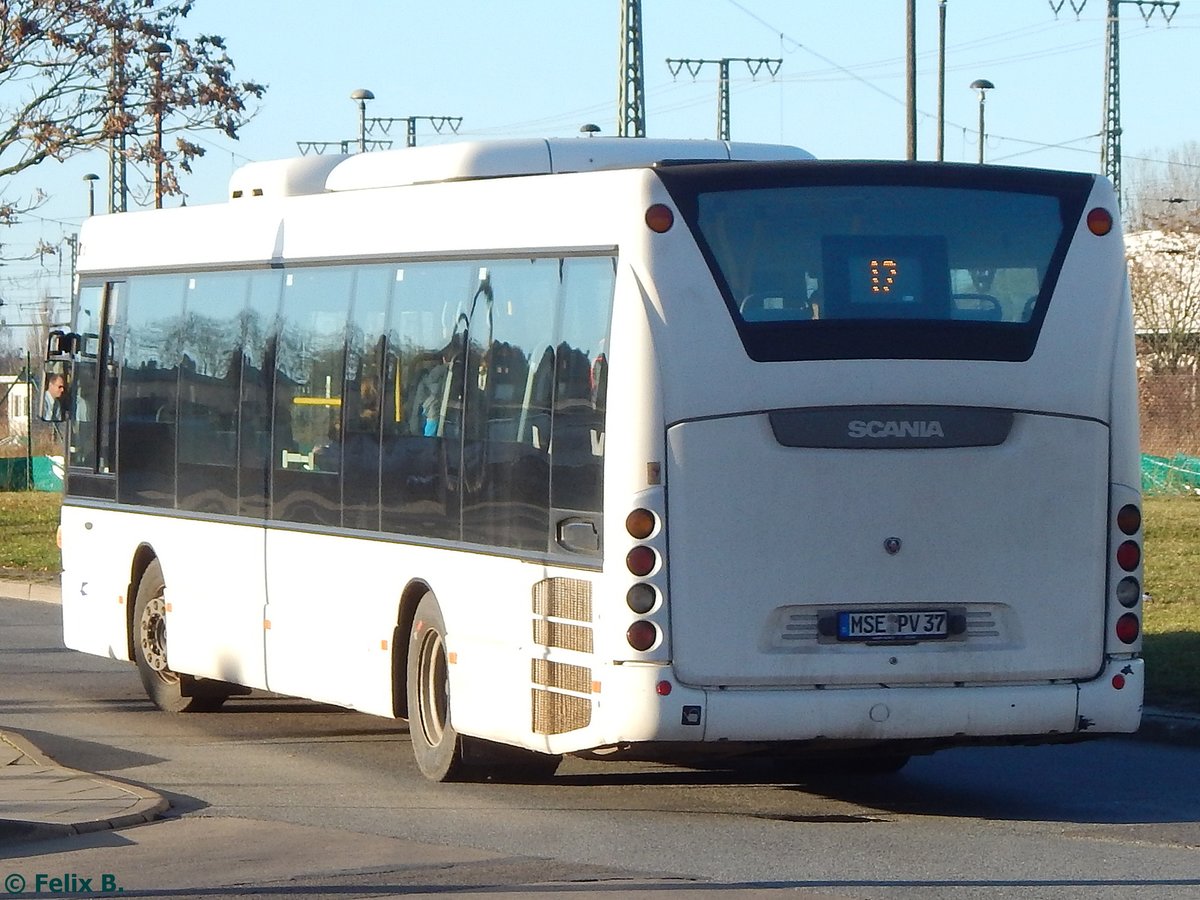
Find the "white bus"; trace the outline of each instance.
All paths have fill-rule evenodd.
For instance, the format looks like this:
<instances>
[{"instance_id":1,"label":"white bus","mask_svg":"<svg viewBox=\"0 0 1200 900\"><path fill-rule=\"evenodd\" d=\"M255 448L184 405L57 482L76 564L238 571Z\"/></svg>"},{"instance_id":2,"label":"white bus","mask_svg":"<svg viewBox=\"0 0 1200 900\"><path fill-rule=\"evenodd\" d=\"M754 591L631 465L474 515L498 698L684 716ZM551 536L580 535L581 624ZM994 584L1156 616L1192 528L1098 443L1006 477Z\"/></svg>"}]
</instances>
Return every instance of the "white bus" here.
<instances>
[{"instance_id":1,"label":"white bus","mask_svg":"<svg viewBox=\"0 0 1200 900\"><path fill-rule=\"evenodd\" d=\"M228 203L91 218L80 236L78 322L56 342L71 377L69 469L62 517L64 634L69 648L135 662L153 702L168 711L213 709L233 694L258 688L407 720L420 770L434 780L552 772L562 754L593 752L644 758L761 751L898 766L911 754L977 742L1037 743L1136 730L1141 712L1141 527L1132 320L1114 192L1103 178L1085 174L927 163L817 161L792 147L622 139L570 139L466 144L249 165L233 176Z\"/></svg>"}]
</instances>

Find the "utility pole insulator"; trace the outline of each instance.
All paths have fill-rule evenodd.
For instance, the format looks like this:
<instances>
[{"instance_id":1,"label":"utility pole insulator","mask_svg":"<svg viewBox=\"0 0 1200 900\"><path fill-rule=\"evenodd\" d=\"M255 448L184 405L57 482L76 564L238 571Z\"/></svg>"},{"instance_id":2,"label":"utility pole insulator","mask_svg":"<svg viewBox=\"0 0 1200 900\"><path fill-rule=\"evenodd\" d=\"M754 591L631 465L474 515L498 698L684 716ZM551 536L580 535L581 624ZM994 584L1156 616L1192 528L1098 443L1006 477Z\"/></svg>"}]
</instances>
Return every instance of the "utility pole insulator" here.
<instances>
[{"instance_id":1,"label":"utility pole insulator","mask_svg":"<svg viewBox=\"0 0 1200 900\"><path fill-rule=\"evenodd\" d=\"M1160 13L1169 25L1179 6L1179 0L1107 0L1105 56L1105 92L1101 152L1101 169L1103 174L1112 181L1119 205L1121 201L1121 148L1119 40L1119 7L1121 3L1135 3L1147 26L1155 12ZM1086 5L1087 0L1069 0L1071 8L1078 16ZM1067 0L1049 0L1052 11L1057 15Z\"/></svg>"},{"instance_id":2,"label":"utility pole insulator","mask_svg":"<svg viewBox=\"0 0 1200 900\"><path fill-rule=\"evenodd\" d=\"M724 58L716 59L668 58L666 62L673 76L677 76L685 68L694 80L705 65L718 65L719 74L717 116L717 139L727 141L731 140L729 76L730 63L744 63L753 78L764 70L773 77L777 74L784 60L771 58Z\"/></svg>"}]
</instances>

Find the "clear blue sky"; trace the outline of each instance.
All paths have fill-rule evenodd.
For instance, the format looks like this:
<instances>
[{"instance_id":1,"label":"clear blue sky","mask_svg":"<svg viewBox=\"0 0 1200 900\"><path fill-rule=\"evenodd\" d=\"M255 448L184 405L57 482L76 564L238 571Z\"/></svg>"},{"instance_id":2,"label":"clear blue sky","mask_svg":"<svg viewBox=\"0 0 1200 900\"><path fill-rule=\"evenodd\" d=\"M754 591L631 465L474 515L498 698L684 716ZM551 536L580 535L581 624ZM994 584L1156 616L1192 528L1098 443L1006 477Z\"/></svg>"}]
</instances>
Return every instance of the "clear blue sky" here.
<instances>
[{"instance_id":1,"label":"clear blue sky","mask_svg":"<svg viewBox=\"0 0 1200 900\"><path fill-rule=\"evenodd\" d=\"M587 121L615 134L620 19L618 0L375 0L198 0L184 31L223 34L240 76L268 84L268 93L239 142L201 134L207 153L183 181L189 204L222 201L231 171L246 161L296 156L297 141L354 139L358 110L348 94L360 86L375 92L368 116L461 115L461 137L574 136ZM797 144L824 158L903 158L905 151L905 2L898 0L642 0L648 136L713 138L716 127L716 66L673 78L665 58L772 57L784 60L776 78L732 67L733 139ZM1103 103L1105 0L1087 0L1078 17L1067 0L1056 17L1048 0L947 0L946 159L972 161L976 155L978 95L967 86L979 77L995 83L986 106L987 161L1098 172ZM1146 27L1136 3L1121 3L1121 106L1126 177L1136 157L1160 158L1166 150L1200 138L1200 0L1183 0L1169 28L1158 13ZM44 164L4 188L6 196L40 187L52 197L26 224L0 236L9 255L26 253L41 239L57 244L77 229L86 209L85 172L107 175L106 158L97 152L65 162ZM936 130L937 0L918 0L918 156L934 159ZM68 293L67 263L48 258L5 265L0 283L6 321L21 321L21 304ZM444 142L422 123L418 143ZM108 187L97 182L97 208L105 209Z\"/></svg>"}]
</instances>

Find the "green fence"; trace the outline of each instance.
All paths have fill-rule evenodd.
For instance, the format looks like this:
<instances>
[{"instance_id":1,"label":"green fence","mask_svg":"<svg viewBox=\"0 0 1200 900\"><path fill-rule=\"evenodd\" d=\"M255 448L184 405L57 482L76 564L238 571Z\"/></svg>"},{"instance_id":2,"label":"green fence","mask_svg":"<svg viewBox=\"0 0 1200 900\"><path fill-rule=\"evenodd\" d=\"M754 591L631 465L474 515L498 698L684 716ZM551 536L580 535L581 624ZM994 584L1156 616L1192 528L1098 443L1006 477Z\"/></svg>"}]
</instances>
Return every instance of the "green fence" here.
<instances>
[{"instance_id":1,"label":"green fence","mask_svg":"<svg viewBox=\"0 0 1200 900\"><path fill-rule=\"evenodd\" d=\"M1143 454L1141 458L1141 485L1144 495L1157 495L1200 494L1200 457L1181 455L1166 457ZM29 460L24 457L0 459L0 491L32 490L49 491L62 491L63 457L39 456Z\"/></svg>"},{"instance_id":2,"label":"green fence","mask_svg":"<svg viewBox=\"0 0 1200 900\"><path fill-rule=\"evenodd\" d=\"M1200 457L1190 456L1180 454L1173 457L1165 457L1143 454L1141 460L1141 472L1142 492L1147 495L1161 495L1200 494Z\"/></svg>"},{"instance_id":3,"label":"green fence","mask_svg":"<svg viewBox=\"0 0 1200 900\"><path fill-rule=\"evenodd\" d=\"M9 491L34 490L55 492L63 489L63 458L59 457L38 456L31 459L26 457L8 458L0 458L0 491Z\"/></svg>"}]
</instances>

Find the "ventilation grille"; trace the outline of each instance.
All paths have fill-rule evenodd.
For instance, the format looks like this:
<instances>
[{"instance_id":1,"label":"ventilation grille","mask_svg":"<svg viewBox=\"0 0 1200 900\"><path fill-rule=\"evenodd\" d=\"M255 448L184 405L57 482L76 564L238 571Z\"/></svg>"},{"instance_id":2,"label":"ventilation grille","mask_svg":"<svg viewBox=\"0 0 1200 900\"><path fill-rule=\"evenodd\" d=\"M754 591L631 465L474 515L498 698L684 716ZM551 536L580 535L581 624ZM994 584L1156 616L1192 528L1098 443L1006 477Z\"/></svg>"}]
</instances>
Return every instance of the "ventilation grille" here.
<instances>
[{"instance_id":1,"label":"ventilation grille","mask_svg":"<svg viewBox=\"0 0 1200 900\"><path fill-rule=\"evenodd\" d=\"M542 659L533 659L531 663L531 680L537 685L584 694L590 694L592 687L591 669L576 665Z\"/></svg>"},{"instance_id":2,"label":"ventilation grille","mask_svg":"<svg viewBox=\"0 0 1200 900\"><path fill-rule=\"evenodd\" d=\"M547 647L569 650L590 654L593 650L593 637L591 627L536 618L533 622L533 639L535 643Z\"/></svg>"},{"instance_id":3,"label":"ventilation grille","mask_svg":"<svg viewBox=\"0 0 1200 900\"><path fill-rule=\"evenodd\" d=\"M590 623L592 619L592 584L588 581L570 578L550 578L536 583L533 587L533 611L536 615Z\"/></svg>"},{"instance_id":4,"label":"ventilation grille","mask_svg":"<svg viewBox=\"0 0 1200 900\"><path fill-rule=\"evenodd\" d=\"M547 650L558 650L589 654L593 652L592 607L592 584L588 581L571 578L550 578L534 584L532 594L532 642ZM533 731L540 734L559 734L590 726L592 711L592 670L587 666L540 658L531 659L531 707Z\"/></svg>"},{"instance_id":5,"label":"ventilation grille","mask_svg":"<svg viewBox=\"0 0 1200 900\"><path fill-rule=\"evenodd\" d=\"M589 699L566 694L555 693L534 688L532 692L532 728L535 733L544 734L558 734L585 728L590 724L592 705Z\"/></svg>"}]
</instances>

